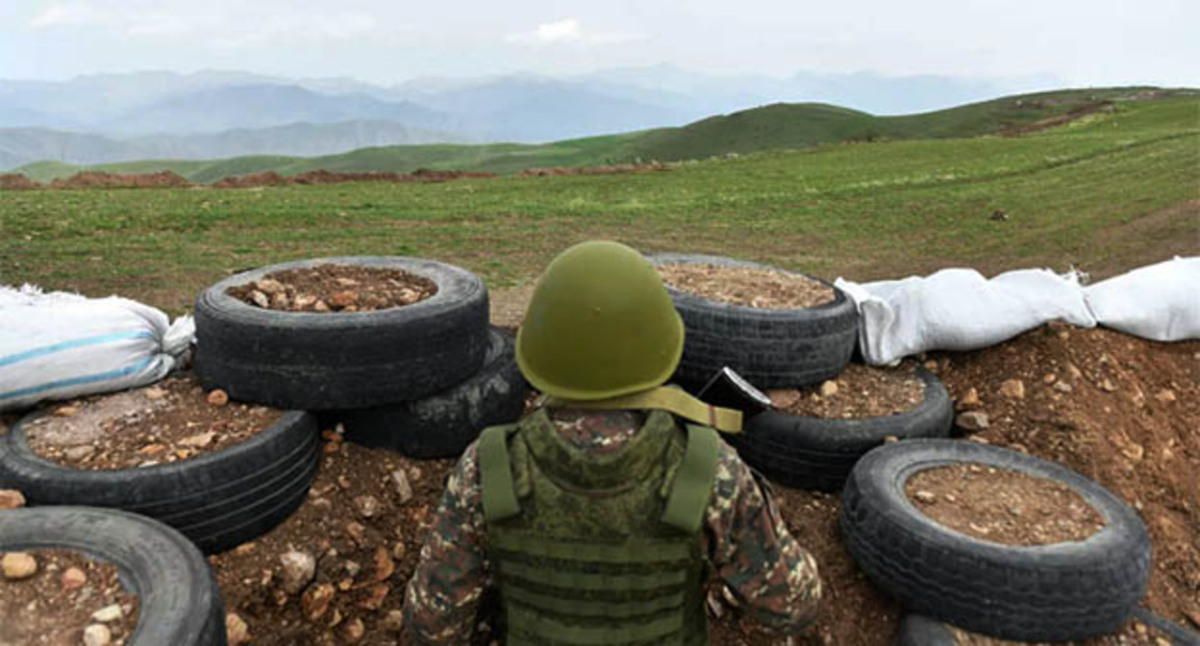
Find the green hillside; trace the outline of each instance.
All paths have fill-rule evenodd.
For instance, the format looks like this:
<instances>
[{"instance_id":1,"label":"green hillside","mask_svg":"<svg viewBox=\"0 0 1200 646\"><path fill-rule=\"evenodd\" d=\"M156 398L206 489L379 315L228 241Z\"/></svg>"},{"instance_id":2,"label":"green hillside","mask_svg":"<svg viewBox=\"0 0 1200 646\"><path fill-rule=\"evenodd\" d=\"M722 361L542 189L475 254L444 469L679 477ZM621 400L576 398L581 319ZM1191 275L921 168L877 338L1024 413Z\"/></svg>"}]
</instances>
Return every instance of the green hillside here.
<instances>
[{"instance_id":1,"label":"green hillside","mask_svg":"<svg viewBox=\"0 0 1200 646\"><path fill-rule=\"evenodd\" d=\"M1158 100L1198 95L1196 91L1143 88L1114 88L1060 91L1007 97L928 113L899 116L879 116L826 104L775 104L706 119L686 126L555 142L541 145L507 144L464 145L438 144L368 148L336 155L307 158L276 156L253 156L211 161L142 161L85 167L42 161L16 170L43 182L87 169L126 173L172 170L195 182L210 183L227 176L269 171L292 175L312 170L410 172L419 168L485 171L508 174L535 167L579 167L653 160L673 161L809 147L842 142L974 137L992 135L1078 111L1103 109L1116 112L1151 98Z\"/></svg>"}]
</instances>

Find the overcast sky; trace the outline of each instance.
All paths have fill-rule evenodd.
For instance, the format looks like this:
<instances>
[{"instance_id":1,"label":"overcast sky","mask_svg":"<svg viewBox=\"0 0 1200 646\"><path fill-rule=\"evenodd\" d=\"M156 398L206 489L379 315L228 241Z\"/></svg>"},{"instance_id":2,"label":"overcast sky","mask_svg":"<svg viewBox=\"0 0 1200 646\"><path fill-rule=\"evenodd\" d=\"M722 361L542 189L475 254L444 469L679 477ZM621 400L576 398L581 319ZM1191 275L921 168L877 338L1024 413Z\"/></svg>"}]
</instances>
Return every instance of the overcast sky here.
<instances>
[{"instance_id":1,"label":"overcast sky","mask_svg":"<svg viewBox=\"0 0 1200 646\"><path fill-rule=\"evenodd\" d=\"M0 78L64 79L78 74L164 69L186 72L204 69L233 69L290 76L344 76L385 83L430 76L477 76L519 71L566 74L616 67L671 63L698 71L788 75L800 70L832 73L866 71L895 75L924 73L979 78L1049 76L1073 86L1141 83L1200 86L1200 0L845 0L830 2L791 0L613 0L578 2L459 0L409 2L390 0L0 0Z\"/></svg>"}]
</instances>

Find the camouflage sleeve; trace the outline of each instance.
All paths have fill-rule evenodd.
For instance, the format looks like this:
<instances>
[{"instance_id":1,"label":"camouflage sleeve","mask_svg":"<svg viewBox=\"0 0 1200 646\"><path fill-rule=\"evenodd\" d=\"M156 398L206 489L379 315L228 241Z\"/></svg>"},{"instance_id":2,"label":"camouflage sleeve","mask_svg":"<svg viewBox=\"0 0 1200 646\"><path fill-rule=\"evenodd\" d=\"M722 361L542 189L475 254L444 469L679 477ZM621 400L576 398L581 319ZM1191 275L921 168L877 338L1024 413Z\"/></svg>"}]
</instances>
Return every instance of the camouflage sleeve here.
<instances>
[{"instance_id":1,"label":"camouflage sleeve","mask_svg":"<svg viewBox=\"0 0 1200 646\"><path fill-rule=\"evenodd\" d=\"M821 585L815 560L789 533L767 492L760 488L750 470L727 445L723 444L714 489L714 497L706 515L709 555L717 573L746 615L772 632L788 634L801 631L815 618L821 594Z\"/></svg>"},{"instance_id":2,"label":"camouflage sleeve","mask_svg":"<svg viewBox=\"0 0 1200 646\"><path fill-rule=\"evenodd\" d=\"M478 475L476 446L472 444L465 452L448 479L445 492L422 548L418 565L407 586L404 605L404 644L425 644L448 645L469 644L476 619L476 613L483 593L491 584L486 554L486 533Z\"/></svg>"}]
</instances>

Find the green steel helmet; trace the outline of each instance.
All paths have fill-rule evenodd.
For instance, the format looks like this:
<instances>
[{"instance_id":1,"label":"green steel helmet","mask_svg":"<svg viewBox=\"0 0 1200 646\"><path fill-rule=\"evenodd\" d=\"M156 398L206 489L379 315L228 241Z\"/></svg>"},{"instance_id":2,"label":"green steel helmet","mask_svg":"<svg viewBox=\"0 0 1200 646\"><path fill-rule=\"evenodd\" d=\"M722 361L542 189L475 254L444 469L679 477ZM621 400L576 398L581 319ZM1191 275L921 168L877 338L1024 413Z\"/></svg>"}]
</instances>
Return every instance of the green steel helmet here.
<instances>
[{"instance_id":1,"label":"green steel helmet","mask_svg":"<svg viewBox=\"0 0 1200 646\"><path fill-rule=\"evenodd\" d=\"M539 280L518 335L516 347L517 364L530 383L544 393L565 399L588 400L606 399L653 388L666 382L678 365L684 344L684 326L655 268L640 253L624 245L608 241L590 241L570 247L551 262Z\"/></svg>"}]
</instances>

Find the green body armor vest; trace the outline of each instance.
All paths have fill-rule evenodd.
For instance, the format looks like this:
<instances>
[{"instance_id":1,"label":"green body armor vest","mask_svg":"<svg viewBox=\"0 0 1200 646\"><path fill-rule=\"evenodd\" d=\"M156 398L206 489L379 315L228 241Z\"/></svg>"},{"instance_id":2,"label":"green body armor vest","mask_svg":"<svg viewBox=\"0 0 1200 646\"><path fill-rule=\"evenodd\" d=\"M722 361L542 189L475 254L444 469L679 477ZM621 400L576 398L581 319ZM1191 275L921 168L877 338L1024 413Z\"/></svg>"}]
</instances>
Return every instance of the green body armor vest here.
<instances>
[{"instance_id":1,"label":"green body armor vest","mask_svg":"<svg viewBox=\"0 0 1200 646\"><path fill-rule=\"evenodd\" d=\"M667 412L651 411L643 428L617 454L588 455L560 436L543 409L515 425L489 428L481 436L478 448L483 504L490 546L488 556L503 606L501 622L509 645L531 644L568 646L665 644L708 645L708 635L701 588L706 571L701 528L715 477L721 439L710 427L688 426L686 436Z\"/></svg>"}]
</instances>

